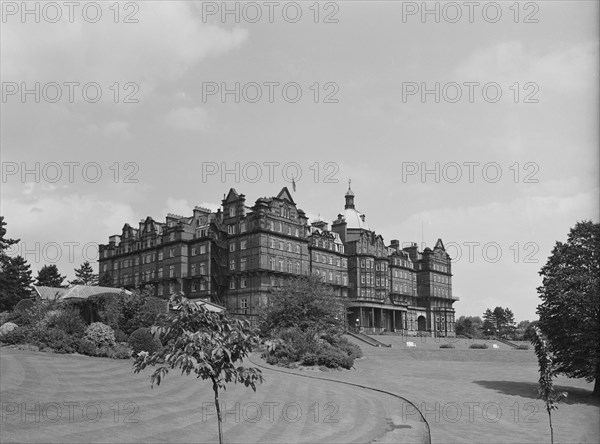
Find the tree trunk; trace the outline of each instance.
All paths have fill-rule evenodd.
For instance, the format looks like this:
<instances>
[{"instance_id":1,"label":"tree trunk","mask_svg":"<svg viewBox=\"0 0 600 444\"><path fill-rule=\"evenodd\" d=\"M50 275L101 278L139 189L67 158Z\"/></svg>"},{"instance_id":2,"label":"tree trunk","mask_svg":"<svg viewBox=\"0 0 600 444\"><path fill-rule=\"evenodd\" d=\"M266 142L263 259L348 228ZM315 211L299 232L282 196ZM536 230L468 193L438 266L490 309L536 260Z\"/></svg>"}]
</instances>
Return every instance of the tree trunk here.
<instances>
[{"instance_id":1,"label":"tree trunk","mask_svg":"<svg viewBox=\"0 0 600 444\"><path fill-rule=\"evenodd\" d=\"M211 378L213 382L213 388L215 399L215 403L217 415L218 423L219 444L223 444L222 427L222 420L219 399L218 384L217 386L216 380Z\"/></svg>"},{"instance_id":2,"label":"tree trunk","mask_svg":"<svg viewBox=\"0 0 600 444\"><path fill-rule=\"evenodd\" d=\"M593 392L593 396L598 397L600 397L600 385L599 381L600 379L597 374L595 380Z\"/></svg>"},{"instance_id":3,"label":"tree trunk","mask_svg":"<svg viewBox=\"0 0 600 444\"><path fill-rule=\"evenodd\" d=\"M551 435L551 444L555 443L554 442L553 437L553 429L551 417L551 411L552 410L548 409L549 420Z\"/></svg>"}]
</instances>

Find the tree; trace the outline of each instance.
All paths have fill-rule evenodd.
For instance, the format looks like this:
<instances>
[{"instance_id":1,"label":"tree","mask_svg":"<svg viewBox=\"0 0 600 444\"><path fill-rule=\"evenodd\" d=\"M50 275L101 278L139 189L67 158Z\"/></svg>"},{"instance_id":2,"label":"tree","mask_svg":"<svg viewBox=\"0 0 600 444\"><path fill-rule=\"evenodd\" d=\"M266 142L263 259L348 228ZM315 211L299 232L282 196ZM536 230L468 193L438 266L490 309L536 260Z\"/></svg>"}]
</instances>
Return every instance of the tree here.
<instances>
[{"instance_id":1,"label":"tree","mask_svg":"<svg viewBox=\"0 0 600 444\"><path fill-rule=\"evenodd\" d=\"M503 334L504 334L512 339L514 339L516 329L516 325L514 317L514 313L508 308L504 308L504 317Z\"/></svg>"},{"instance_id":2,"label":"tree","mask_svg":"<svg viewBox=\"0 0 600 444\"><path fill-rule=\"evenodd\" d=\"M532 323L528 320L523 320L525 321L520 321L517 325L515 329L515 335L518 340L526 340L525 336L526 332L531 324Z\"/></svg>"},{"instance_id":3,"label":"tree","mask_svg":"<svg viewBox=\"0 0 600 444\"><path fill-rule=\"evenodd\" d=\"M32 281L30 266L24 258L20 256L12 257L7 254L7 250L12 246L17 244L20 240L6 238L6 223L3 216L0 216L0 311L11 310L21 299L29 297L30 293L29 287Z\"/></svg>"},{"instance_id":4,"label":"tree","mask_svg":"<svg viewBox=\"0 0 600 444\"><path fill-rule=\"evenodd\" d=\"M91 285L93 286L98 285L98 274L95 274L92 267L88 261L85 261L80 267L79 269L74 269L76 277L77 278L69 283L76 285Z\"/></svg>"},{"instance_id":5,"label":"tree","mask_svg":"<svg viewBox=\"0 0 600 444\"><path fill-rule=\"evenodd\" d=\"M99 278L98 285L102 287L112 287L113 285L113 280L111 274L107 272L105 272L101 274Z\"/></svg>"},{"instance_id":6,"label":"tree","mask_svg":"<svg viewBox=\"0 0 600 444\"><path fill-rule=\"evenodd\" d=\"M484 313L482 329L485 335L495 335L497 331L497 326L496 319L492 310L488 308Z\"/></svg>"},{"instance_id":7,"label":"tree","mask_svg":"<svg viewBox=\"0 0 600 444\"><path fill-rule=\"evenodd\" d=\"M225 390L227 382L242 383L256 391L256 384L264 382L261 371L257 368L236 367L235 363L244 359L258 342L257 332L251 327L248 321L228 319L223 313L210 312L205 308L189 301L181 295L175 295L170 299L177 313L165 316L161 327L153 327L152 331L165 347L153 353L140 352L134 362L134 372L138 373L148 366L160 365L151 376L151 386L160 384L170 369L180 368L183 375L193 373L199 378L212 381L218 424L219 442L223 444L221 411L219 401L219 390Z\"/></svg>"},{"instance_id":8,"label":"tree","mask_svg":"<svg viewBox=\"0 0 600 444\"><path fill-rule=\"evenodd\" d=\"M600 321L600 305L599 286L600 264L600 224L589 221L578 222L569 232L567 242L556 242L550 256L540 272L543 279L542 285L537 290L542 302L537 308L540 329L547 338L549 350L553 353L557 367L557 372L573 378L584 378L589 382L595 381L593 392L594 396L600 396Z\"/></svg>"},{"instance_id":9,"label":"tree","mask_svg":"<svg viewBox=\"0 0 600 444\"><path fill-rule=\"evenodd\" d=\"M46 265L39 270L36 279L36 285L40 286L53 287L59 288L63 287L62 283L66 276L60 275L60 274L56 265L52 264L53 265Z\"/></svg>"},{"instance_id":10,"label":"tree","mask_svg":"<svg viewBox=\"0 0 600 444\"><path fill-rule=\"evenodd\" d=\"M3 265L3 270L0 279L1 286L0 311L5 311L12 310L15 305L22 299L30 297L30 286L33 281L31 274L30 266L22 256L17 256L6 261Z\"/></svg>"},{"instance_id":11,"label":"tree","mask_svg":"<svg viewBox=\"0 0 600 444\"><path fill-rule=\"evenodd\" d=\"M455 330L457 335L468 336L472 338L476 338L480 336L483 325L483 322L479 316L461 316L456 322Z\"/></svg>"},{"instance_id":12,"label":"tree","mask_svg":"<svg viewBox=\"0 0 600 444\"><path fill-rule=\"evenodd\" d=\"M263 313L262 326L263 331L271 331L294 327L304 332L312 332L316 334L325 332L338 333L344 330L346 315L346 306L345 301L334 294L332 289L319 278L315 276L302 276L289 279L280 287L273 290L269 297L268 305Z\"/></svg>"},{"instance_id":13,"label":"tree","mask_svg":"<svg viewBox=\"0 0 600 444\"><path fill-rule=\"evenodd\" d=\"M538 389L539 397L545 402L547 412L549 416L549 423L551 434L551 443L553 444L553 429L551 411L559 408L557 404L563 399L567 397L567 392L562 392L556 393L553 384L553 379L555 375L555 361L553 356L549 349L547 341L542 335L540 330L535 325L532 329L533 335L532 341L534 345L536 355L538 360L540 376L539 380L540 388Z\"/></svg>"}]
</instances>

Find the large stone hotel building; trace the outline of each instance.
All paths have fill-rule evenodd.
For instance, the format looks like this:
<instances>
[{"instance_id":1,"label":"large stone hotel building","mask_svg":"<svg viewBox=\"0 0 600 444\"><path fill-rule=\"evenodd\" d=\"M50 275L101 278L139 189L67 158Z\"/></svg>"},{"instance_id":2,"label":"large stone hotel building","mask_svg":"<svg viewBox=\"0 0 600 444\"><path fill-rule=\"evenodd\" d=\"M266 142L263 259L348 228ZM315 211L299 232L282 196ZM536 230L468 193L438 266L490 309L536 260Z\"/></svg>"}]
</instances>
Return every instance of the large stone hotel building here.
<instances>
[{"instance_id":1,"label":"large stone hotel building","mask_svg":"<svg viewBox=\"0 0 600 444\"><path fill-rule=\"evenodd\" d=\"M305 212L298 208L286 187L275 197L257 199L252 207L246 205L245 196L231 189L216 214L203 207L195 207L192 216L167 215L165 222L158 222L149 217L139 222L138 228L125 224L120 235L109 236L109 243L99 247L100 274L108 273L114 285L125 288L148 287L159 297L165 298L181 290L189 299L203 299L225 306L229 313L255 318L266 302L271 289L282 284L286 278L311 274L319 276L334 289L338 297L349 298L348 326L370 332L399 332L408 335L454 336L455 312L452 305L458 299L452 295L451 260L440 239L433 249L426 248L420 253L416 244L401 248L398 239L385 246L383 237L371 230L364 215L355 209L353 192L349 187L345 197L345 208L331 225L320 219L309 224Z\"/></svg>"}]
</instances>

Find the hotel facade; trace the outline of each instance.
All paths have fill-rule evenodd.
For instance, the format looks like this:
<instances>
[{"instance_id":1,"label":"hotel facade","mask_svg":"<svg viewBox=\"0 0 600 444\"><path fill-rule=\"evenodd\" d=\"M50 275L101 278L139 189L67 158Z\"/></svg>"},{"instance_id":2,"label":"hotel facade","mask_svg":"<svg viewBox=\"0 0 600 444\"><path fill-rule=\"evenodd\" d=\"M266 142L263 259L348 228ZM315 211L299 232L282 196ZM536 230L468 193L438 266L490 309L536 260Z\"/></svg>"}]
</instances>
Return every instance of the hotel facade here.
<instances>
[{"instance_id":1,"label":"hotel facade","mask_svg":"<svg viewBox=\"0 0 600 444\"><path fill-rule=\"evenodd\" d=\"M348 328L374 333L393 332L409 335L454 336L455 313L452 304L459 299L452 295L452 263L440 239L434 247L419 251L416 243L403 248L397 239L386 245L382 236L371 230L364 214L355 209L354 194L349 187L346 193L344 209L331 224L321 220L310 223L304 211L297 207L288 189L284 187L277 196L257 199L253 206L247 206L245 196L232 188L222 201L222 207L215 213L205 208L195 206L192 217L168 214L164 222L158 222L149 217L139 222L137 228L125 223L120 235L109 236L109 243L99 245L99 271L111 278L114 286L128 288L148 288L158 297L167 298L173 293L181 291L190 299L203 299L224 306L229 313L254 319L265 305L273 288L282 285L289 277L317 275L332 288L337 296L348 300Z\"/></svg>"}]
</instances>

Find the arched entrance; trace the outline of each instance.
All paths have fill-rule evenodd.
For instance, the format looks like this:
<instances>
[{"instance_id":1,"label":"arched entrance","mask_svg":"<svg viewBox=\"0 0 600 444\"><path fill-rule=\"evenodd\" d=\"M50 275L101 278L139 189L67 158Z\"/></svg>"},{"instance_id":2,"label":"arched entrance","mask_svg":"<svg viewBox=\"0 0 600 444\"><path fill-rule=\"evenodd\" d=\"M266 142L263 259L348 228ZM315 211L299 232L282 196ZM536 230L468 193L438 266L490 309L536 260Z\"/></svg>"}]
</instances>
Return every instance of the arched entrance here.
<instances>
[{"instance_id":1,"label":"arched entrance","mask_svg":"<svg viewBox=\"0 0 600 444\"><path fill-rule=\"evenodd\" d=\"M424 316L419 316L417 320L418 327L418 331L426 331L426 320Z\"/></svg>"}]
</instances>

